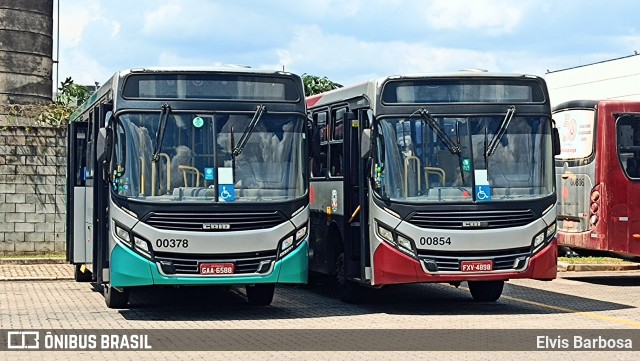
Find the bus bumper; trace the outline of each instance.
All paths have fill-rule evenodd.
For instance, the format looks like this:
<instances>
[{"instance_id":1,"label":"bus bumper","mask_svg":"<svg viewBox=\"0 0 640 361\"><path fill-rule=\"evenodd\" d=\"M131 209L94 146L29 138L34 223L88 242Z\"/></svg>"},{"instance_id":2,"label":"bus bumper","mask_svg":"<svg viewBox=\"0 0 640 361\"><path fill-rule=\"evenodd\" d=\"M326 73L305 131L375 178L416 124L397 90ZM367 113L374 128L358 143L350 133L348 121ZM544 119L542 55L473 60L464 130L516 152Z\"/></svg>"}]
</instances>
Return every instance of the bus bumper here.
<instances>
[{"instance_id":1,"label":"bus bumper","mask_svg":"<svg viewBox=\"0 0 640 361\"><path fill-rule=\"evenodd\" d=\"M373 260L374 264L373 285L412 283L446 283L468 281L483 281L516 279L520 278L544 280L551 280L557 277L557 241L555 237L549 244L530 259L528 266L525 270L517 272L465 273L428 273L424 271L419 261L404 254L385 243L381 243L374 253Z\"/></svg>"},{"instance_id":2,"label":"bus bumper","mask_svg":"<svg viewBox=\"0 0 640 361\"><path fill-rule=\"evenodd\" d=\"M139 255L129 248L117 244L111 253L110 268L110 282L112 287L124 287L158 285L241 285L263 283L307 283L308 275L308 243L306 239L294 250L282 259L276 262L272 272L266 275L236 276L167 276L160 273L155 263Z\"/></svg>"}]
</instances>

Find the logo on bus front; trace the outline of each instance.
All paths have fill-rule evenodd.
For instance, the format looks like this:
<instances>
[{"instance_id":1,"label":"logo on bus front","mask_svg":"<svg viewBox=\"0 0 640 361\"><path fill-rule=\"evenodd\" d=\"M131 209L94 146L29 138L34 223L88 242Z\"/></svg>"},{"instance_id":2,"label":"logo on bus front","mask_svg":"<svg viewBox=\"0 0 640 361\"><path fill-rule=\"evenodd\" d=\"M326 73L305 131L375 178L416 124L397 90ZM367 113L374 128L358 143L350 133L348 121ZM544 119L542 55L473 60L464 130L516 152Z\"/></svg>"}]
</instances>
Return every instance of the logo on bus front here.
<instances>
[{"instance_id":1,"label":"logo on bus front","mask_svg":"<svg viewBox=\"0 0 640 361\"><path fill-rule=\"evenodd\" d=\"M203 229L208 230L228 230L232 227L231 226L230 224L214 224L208 223L210 224L203 224L202 227Z\"/></svg>"},{"instance_id":2,"label":"logo on bus front","mask_svg":"<svg viewBox=\"0 0 640 361\"><path fill-rule=\"evenodd\" d=\"M465 228L478 228L487 227L489 226L489 222L483 221L463 221L462 223L462 227Z\"/></svg>"}]
</instances>

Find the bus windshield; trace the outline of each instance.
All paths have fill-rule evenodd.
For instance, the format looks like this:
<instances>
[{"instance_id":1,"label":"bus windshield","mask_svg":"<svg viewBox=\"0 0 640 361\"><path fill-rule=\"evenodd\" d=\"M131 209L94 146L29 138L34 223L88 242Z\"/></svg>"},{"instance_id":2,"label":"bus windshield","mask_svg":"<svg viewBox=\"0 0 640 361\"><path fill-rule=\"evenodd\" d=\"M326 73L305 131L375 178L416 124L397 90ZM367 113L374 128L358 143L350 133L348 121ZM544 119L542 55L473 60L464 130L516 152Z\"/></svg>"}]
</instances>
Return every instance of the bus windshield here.
<instances>
[{"instance_id":1,"label":"bus windshield","mask_svg":"<svg viewBox=\"0 0 640 361\"><path fill-rule=\"evenodd\" d=\"M188 201L219 202L278 202L301 197L307 192L304 180L303 143L304 118L300 115L270 113L266 111L245 138L242 152L234 154L234 149L255 116L251 113L202 113L170 111L167 115L164 110L155 112L128 112L119 114L116 121L112 178L113 191L120 196L155 202ZM154 159L154 149L159 153ZM162 115L167 119L161 122Z\"/></svg>"},{"instance_id":2,"label":"bus windshield","mask_svg":"<svg viewBox=\"0 0 640 361\"><path fill-rule=\"evenodd\" d=\"M504 123L505 115L477 116L436 116L427 118L414 115L406 117L388 117L379 119L377 127L374 188L380 197L403 202L436 202L449 201L458 202L503 201L537 198L550 195L554 192L553 164L546 161L545 155L552 151L550 121L547 116L521 116L510 114L511 122ZM493 139L497 140L493 152L487 151ZM500 130L501 126L505 127L503 136L495 137Z\"/></svg>"},{"instance_id":3,"label":"bus windshield","mask_svg":"<svg viewBox=\"0 0 640 361\"><path fill-rule=\"evenodd\" d=\"M556 121L556 125L560 134L561 144L561 154L555 157L556 159L563 160L588 158L594 153L594 143L595 109L570 109L555 113L553 116Z\"/></svg>"}]
</instances>

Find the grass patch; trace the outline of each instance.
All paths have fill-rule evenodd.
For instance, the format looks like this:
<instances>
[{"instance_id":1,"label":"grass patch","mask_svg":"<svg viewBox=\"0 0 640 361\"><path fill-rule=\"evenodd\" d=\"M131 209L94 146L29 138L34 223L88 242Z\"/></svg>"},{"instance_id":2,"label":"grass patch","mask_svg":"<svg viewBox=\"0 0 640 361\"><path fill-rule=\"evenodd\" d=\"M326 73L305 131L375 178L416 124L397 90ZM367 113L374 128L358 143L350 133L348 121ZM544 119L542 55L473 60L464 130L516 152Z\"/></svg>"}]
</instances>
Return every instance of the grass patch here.
<instances>
[{"instance_id":1,"label":"grass patch","mask_svg":"<svg viewBox=\"0 0 640 361\"><path fill-rule=\"evenodd\" d=\"M558 261L570 264L631 264L632 262L622 259L610 257L558 257Z\"/></svg>"}]
</instances>

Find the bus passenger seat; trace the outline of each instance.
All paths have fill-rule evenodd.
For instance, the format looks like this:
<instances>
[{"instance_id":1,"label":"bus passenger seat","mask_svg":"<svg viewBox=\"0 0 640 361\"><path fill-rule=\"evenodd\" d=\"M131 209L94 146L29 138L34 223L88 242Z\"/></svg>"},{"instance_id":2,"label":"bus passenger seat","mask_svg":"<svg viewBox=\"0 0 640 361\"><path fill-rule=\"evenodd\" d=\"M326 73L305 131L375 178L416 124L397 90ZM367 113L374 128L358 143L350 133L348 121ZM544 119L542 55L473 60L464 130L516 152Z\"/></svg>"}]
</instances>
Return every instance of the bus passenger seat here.
<instances>
[{"instance_id":1,"label":"bus passenger seat","mask_svg":"<svg viewBox=\"0 0 640 361\"><path fill-rule=\"evenodd\" d=\"M640 158L628 158L627 161L626 167L626 171L629 176L629 177L636 178L640 177Z\"/></svg>"}]
</instances>

